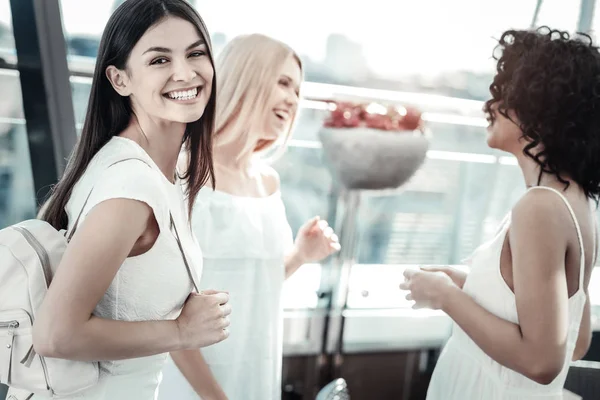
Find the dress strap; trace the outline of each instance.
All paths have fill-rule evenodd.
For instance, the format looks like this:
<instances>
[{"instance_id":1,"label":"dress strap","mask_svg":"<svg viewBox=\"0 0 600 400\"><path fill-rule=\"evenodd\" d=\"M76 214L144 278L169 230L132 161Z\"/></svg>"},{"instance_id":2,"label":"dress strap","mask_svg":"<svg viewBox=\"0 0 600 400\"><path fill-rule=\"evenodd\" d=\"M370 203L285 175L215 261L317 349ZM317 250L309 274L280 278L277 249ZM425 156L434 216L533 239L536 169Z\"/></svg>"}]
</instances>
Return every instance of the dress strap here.
<instances>
[{"instance_id":1,"label":"dress strap","mask_svg":"<svg viewBox=\"0 0 600 400\"><path fill-rule=\"evenodd\" d=\"M570 213L572 218L575 225L577 235L580 248L580 265L579 282L579 286L577 291L583 290L584 283L585 265L585 254L582 233L576 216L572 207L566 197L562 193L555 189L550 187L542 186L535 186L530 188L530 190L535 189L542 189L550 191L556 193L563 201L566 205Z\"/></svg>"}]
</instances>

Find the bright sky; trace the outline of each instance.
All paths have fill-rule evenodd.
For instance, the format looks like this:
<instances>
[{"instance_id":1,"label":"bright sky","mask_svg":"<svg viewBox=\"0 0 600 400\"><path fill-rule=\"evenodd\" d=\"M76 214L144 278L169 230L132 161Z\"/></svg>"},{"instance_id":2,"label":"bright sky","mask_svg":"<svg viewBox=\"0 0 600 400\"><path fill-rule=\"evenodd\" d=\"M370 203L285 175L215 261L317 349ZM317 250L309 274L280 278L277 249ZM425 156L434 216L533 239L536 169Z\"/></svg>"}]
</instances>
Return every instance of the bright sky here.
<instances>
[{"instance_id":1,"label":"bright sky","mask_svg":"<svg viewBox=\"0 0 600 400\"><path fill-rule=\"evenodd\" d=\"M211 32L223 32L230 38L241 33L260 32L273 36L288 43L300 53L318 61L324 59L327 36L333 33L339 33L360 44L370 67L377 73L391 77L408 73L434 74L443 70L466 69L476 71L486 70L492 67L490 56L495 43L493 39L507 28L529 28L537 0L305 0L292 2L279 0L194 0L195 4ZM111 10L112 0L61 0L65 29L67 33L80 33L100 35ZM572 31L576 29L580 0L545 0L537 23ZM0 0L0 22L8 22L10 18L9 0ZM595 18L594 26L600 28L600 18Z\"/></svg>"}]
</instances>

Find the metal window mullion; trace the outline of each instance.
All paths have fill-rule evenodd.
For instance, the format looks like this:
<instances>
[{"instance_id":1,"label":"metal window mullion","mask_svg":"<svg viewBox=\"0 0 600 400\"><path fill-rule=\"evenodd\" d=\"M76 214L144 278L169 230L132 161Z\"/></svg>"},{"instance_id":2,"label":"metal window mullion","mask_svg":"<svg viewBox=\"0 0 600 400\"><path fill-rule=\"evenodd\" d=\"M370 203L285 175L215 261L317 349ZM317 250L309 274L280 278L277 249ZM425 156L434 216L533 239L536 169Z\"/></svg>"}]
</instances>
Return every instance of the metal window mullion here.
<instances>
[{"instance_id":1,"label":"metal window mullion","mask_svg":"<svg viewBox=\"0 0 600 400\"><path fill-rule=\"evenodd\" d=\"M10 0L19 74L21 86L34 184L38 204L45 198L50 188L62 174L68 157L77 140L66 49L62 25L59 0Z\"/></svg>"}]
</instances>

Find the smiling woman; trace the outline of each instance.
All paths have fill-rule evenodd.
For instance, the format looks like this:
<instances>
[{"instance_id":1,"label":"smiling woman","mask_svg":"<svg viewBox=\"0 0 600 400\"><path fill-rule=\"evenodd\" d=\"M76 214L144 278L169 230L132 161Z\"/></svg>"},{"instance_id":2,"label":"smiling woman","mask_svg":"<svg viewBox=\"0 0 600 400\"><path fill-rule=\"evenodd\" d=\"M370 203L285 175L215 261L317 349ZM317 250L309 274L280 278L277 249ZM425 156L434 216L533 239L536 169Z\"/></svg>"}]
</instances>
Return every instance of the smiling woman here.
<instances>
[{"instance_id":1,"label":"smiling woman","mask_svg":"<svg viewBox=\"0 0 600 400\"><path fill-rule=\"evenodd\" d=\"M208 292L190 295L200 278L202 267L201 251L189 229L189 212L199 190L209 178L213 182L211 146L215 108L214 70L208 33L198 14L183 0L127 0L115 11L108 22L101 41L87 112L80 140L62 178L56 186L42 212L42 218L58 229L66 229L71 239L35 321L33 329L34 349L42 356L90 362L100 360L100 379L94 387L61 399L153 399L160 379L160 372L167 353L173 351L198 353L199 348L219 342L227 337L228 296L224 293ZM184 142L190 150L190 161L183 178L176 173L178 155Z\"/></svg>"},{"instance_id":2,"label":"smiling woman","mask_svg":"<svg viewBox=\"0 0 600 400\"><path fill-rule=\"evenodd\" d=\"M300 229L294 243L282 200L278 173L269 165L268 155L284 150L291 135L298 109L300 90L303 78L301 62L295 52L283 43L263 35L254 34L235 38L224 49L217 60L218 84L218 101L215 140L215 160L216 190L203 189L193 210L192 227L202 247L205 267L204 284L230 293L236 314L232 320L231 336L225 343L202 350L202 356L190 357L172 354L174 363L167 363L160 393L162 399L196 399L198 394L205 399L278 400L281 396L282 353L283 347L281 293L284 279L292 274L304 263L318 261L340 249L337 238L326 222L317 217L309 219ZM183 376L192 384L187 385Z\"/></svg>"},{"instance_id":3,"label":"smiling woman","mask_svg":"<svg viewBox=\"0 0 600 400\"><path fill-rule=\"evenodd\" d=\"M134 48L125 70L112 66L107 67L107 75L117 92L123 96L130 96L133 108L142 107L157 121L166 120L173 120L189 123L199 120L212 92L212 84L214 73L211 60L208 54L207 45L193 25L181 18L169 18L149 29ZM180 38L188 37L190 42L184 43Z\"/></svg>"},{"instance_id":4,"label":"smiling woman","mask_svg":"<svg viewBox=\"0 0 600 400\"><path fill-rule=\"evenodd\" d=\"M194 104L204 96L207 92L210 93L210 89L212 78L207 80L208 88L206 82L201 85L184 88L172 89L163 94L164 97L181 103ZM173 54L172 49L161 47L153 47L145 51L144 55L149 54L153 56L149 64L155 66L164 66L170 62L172 62L167 56L161 55L161 53L169 55ZM206 62L206 43L201 39L188 46L185 50L186 56L190 59L198 61L204 59ZM202 96L197 96L200 92ZM169 30L172 32L178 30ZM187 73L184 70L183 74ZM172 21L175 23L178 21Z\"/></svg>"}]
</instances>

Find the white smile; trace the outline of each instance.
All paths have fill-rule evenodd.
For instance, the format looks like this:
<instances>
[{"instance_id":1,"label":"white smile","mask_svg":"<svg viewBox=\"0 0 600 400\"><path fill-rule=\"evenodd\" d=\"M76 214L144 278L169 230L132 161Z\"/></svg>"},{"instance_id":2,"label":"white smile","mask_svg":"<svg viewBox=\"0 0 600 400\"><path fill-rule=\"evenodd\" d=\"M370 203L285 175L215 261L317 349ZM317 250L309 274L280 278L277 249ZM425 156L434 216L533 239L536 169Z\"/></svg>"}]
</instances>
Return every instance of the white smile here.
<instances>
[{"instance_id":1,"label":"white smile","mask_svg":"<svg viewBox=\"0 0 600 400\"><path fill-rule=\"evenodd\" d=\"M190 100L194 99L198 96L199 90L198 86L196 88L180 91L182 90L176 91L174 91L166 93L165 96L171 99L183 101L184 100Z\"/></svg>"}]
</instances>

